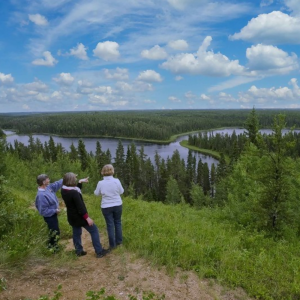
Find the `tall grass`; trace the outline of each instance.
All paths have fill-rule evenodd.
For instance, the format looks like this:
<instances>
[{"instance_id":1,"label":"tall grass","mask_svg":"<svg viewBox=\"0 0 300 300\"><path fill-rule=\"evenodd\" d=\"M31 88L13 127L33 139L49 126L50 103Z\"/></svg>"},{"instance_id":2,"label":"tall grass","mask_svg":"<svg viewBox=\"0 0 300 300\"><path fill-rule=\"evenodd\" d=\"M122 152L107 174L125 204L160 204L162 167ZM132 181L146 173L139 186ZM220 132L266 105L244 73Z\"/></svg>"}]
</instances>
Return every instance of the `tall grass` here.
<instances>
[{"instance_id":1,"label":"tall grass","mask_svg":"<svg viewBox=\"0 0 300 300\"><path fill-rule=\"evenodd\" d=\"M239 230L230 224L223 221L221 217L222 211L209 209L197 210L183 204L172 206L165 205L161 203L152 203L126 198L124 202L123 223L125 248L149 259L156 265L164 265L171 271L178 267L188 270L193 270L198 273L200 277L209 278L215 278L220 282L231 287L243 287L249 295L262 299L300 299L300 242L275 241L266 237L261 233L250 232L243 230ZM95 201L92 196L88 202L93 213L97 215Z\"/></svg>"},{"instance_id":2,"label":"tall grass","mask_svg":"<svg viewBox=\"0 0 300 300\"><path fill-rule=\"evenodd\" d=\"M184 204L174 205L165 205L161 203L147 202L125 198L123 206L123 224L124 246L126 250L133 252L140 256L148 259L158 266L164 265L171 272L180 267L185 270L193 270L202 278L214 278L222 284L232 287L243 287L249 295L261 299L280 299L291 300L300 299L300 242L296 240L291 243L283 240L277 241L265 237L263 233L249 232L242 229L238 229L222 219L222 210L205 208L201 210L196 210ZM14 196L18 201L18 211L27 211L26 218L20 218L11 231L0 240L0 264L2 268L31 259L40 257L49 258L50 254L46 251L45 242L47 238L47 231L46 224L34 209L30 209L34 200L35 192L14 192ZM101 238L106 235L105 228L105 222L100 211L100 199L94 196L83 194L90 215L100 229ZM65 211L59 218L62 235L62 239L71 238L71 228L67 222ZM50 256L53 262L67 258L63 250L60 255Z\"/></svg>"}]
</instances>

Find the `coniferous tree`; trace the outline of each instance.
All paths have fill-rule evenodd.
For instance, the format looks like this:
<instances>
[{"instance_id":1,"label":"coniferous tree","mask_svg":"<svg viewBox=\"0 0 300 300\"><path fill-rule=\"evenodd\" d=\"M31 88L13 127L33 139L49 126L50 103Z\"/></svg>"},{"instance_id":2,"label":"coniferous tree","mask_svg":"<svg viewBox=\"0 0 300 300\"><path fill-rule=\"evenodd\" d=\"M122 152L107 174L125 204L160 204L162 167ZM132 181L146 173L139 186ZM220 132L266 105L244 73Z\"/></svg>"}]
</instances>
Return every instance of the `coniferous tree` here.
<instances>
[{"instance_id":1,"label":"coniferous tree","mask_svg":"<svg viewBox=\"0 0 300 300\"><path fill-rule=\"evenodd\" d=\"M211 189L210 184L210 180L208 164L206 163L204 163L203 168L203 190L205 195L210 195L210 191Z\"/></svg>"},{"instance_id":2,"label":"coniferous tree","mask_svg":"<svg viewBox=\"0 0 300 300\"><path fill-rule=\"evenodd\" d=\"M71 143L70 148L69 157L72 162L75 162L78 158L78 152L76 148L73 143L72 141L72 145Z\"/></svg>"},{"instance_id":3,"label":"coniferous tree","mask_svg":"<svg viewBox=\"0 0 300 300\"><path fill-rule=\"evenodd\" d=\"M81 167L82 171L85 171L88 167L88 154L86 150L85 145L82 139L79 139L78 144L78 153L79 159L81 163Z\"/></svg>"},{"instance_id":4,"label":"coniferous tree","mask_svg":"<svg viewBox=\"0 0 300 300\"><path fill-rule=\"evenodd\" d=\"M122 143L120 139L118 142L118 145L116 151L116 156L114 160L114 164L115 174L121 181L121 183L124 179L125 169L125 157L124 148Z\"/></svg>"},{"instance_id":5,"label":"coniferous tree","mask_svg":"<svg viewBox=\"0 0 300 300\"><path fill-rule=\"evenodd\" d=\"M177 204L181 202L183 198L183 197L179 189L179 187L177 182L171 175L167 183L166 192L166 201L164 201L168 204Z\"/></svg>"},{"instance_id":6,"label":"coniferous tree","mask_svg":"<svg viewBox=\"0 0 300 300\"><path fill-rule=\"evenodd\" d=\"M217 168L216 180L217 182L219 181L226 176L227 172L227 166L224 154L222 151L220 154L220 158Z\"/></svg>"},{"instance_id":7,"label":"coniferous tree","mask_svg":"<svg viewBox=\"0 0 300 300\"><path fill-rule=\"evenodd\" d=\"M296 166L295 161L291 158L286 156L286 150L295 145L286 136L282 134L282 130L286 127L284 116L281 115L274 117L273 134L270 138L270 146L259 149L252 143L246 148L243 154L235 165L232 171L225 180L228 193L228 204L226 204L224 211L233 221L256 230L261 230L273 236L289 238L299 234L300 211L299 200L300 186L296 178Z\"/></svg>"},{"instance_id":8,"label":"coniferous tree","mask_svg":"<svg viewBox=\"0 0 300 300\"><path fill-rule=\"evenodd\" d=\"M201 158L200 158L198 162L197 169L197 179L196 181L199 186L203 187L203 164Z\"/></svg>"},{"instance_id":9,"label":"coniferous tree","mask_svg":"<svg viewBox=\"0 0 300 300\"><path fill-rule=\"evenodd\" d=\"M132 183L132 171L131 167L132 161L131 151L129 146L127 146L127 149L125 163L125 172L124 179L125 191L128 190L129 187Z\"/></svg>"},{"instance_id":10,"label":"coniferous tree","mask_svg":"<svg viewBox=\"0 0 300 300\"><path fill-rule=\"evenodd\" d=\"M1 139L0 137L0 175L4 175L6 170L6 164L5 159L6 151L5 153L6 142L5 138L2 137L5 137L3 134Z\"/></svg>"},{"instance_id":11,"label":"coniferous tree","mask_svg":"<svg viewBox=\"0 0 300 300\"><path fill-rule=\"evenodd\" d=\"M194 207L198 209L208 205L209 201L209 197L205 196L203 191L202 187L196 184L193 184L190 191L191 197L191 202L193 206Z\"/></svg>"},{"instance_id":12,"label":"coniferous tree","mask_svg":"<svg viewBox=\"0 0 300 300\"><path fill-rule=\"evenodd\" d=\"M137 198L141 191L140 172L140 164L138 156L136 152L136 145L132 142L130 146L131 158L131 166L130 164L131 171L132 181L134 185L135 193L135 198Z\"/></svg>"},{"instance_id":13,"label":"coniferous tree","mask_svg":"<svg viewBox=\"0 0 300 300\"><path fill-rule=\"evenodd\" d=\"M259 122L254 106L244 125L248 132L245 134L249 137L249 141L254 144L257 145L258 141L257 142L257 138L259 131Z\"/></svg>"},{"instance_id":14,"label":"coniferous tree","mask_svg":"<svg viewBox=\"0 0 300 300\"><path fill-rule=\"evenodd\" d=\"M210 181L211 189L211 193L210 193L212 198L214 198L215 194L215 190L216 174L216 170L215 165L216 164L212 163L211 168L210 174L211 172Z\"/></svg>"},{"instance_id":15,"label":"coniferous tree","mask_svg":"<svg viewBox=\"0 0 300 300\"><path fill-rule=\"evenodd\" d=\"M168 180L168 176L167 167L164 159L162 159L160 164L159 171L158 191L158 200L164 202L165 202L166 198L167 188L166 188Z\"/></svg>"},{"instance_id":16,"label":"coniferous tree","mask_svg":"<svg viewBox=\"0 0 300 300\"><path fill-rule=\"evenodd\" d=\"M47 142L44 142L44 147L43 156L46 161L50 161L51 157L49 147Z\"/></svg>"},{"instance_id":17,"label":"coniferous tree","mask_svg":"<svg viewBox=\"0 0 300 300\"><path fill-rule=\"evenodd\" d=\"M57 152L58 152L54 141L52 137L53 136L50 136L48 144L49 148L50 158L52 161L53 162L55 162L57 159Z\"/></svg>"},{"instance_id":18,"label":"coniferous tree","mask_svg":"<svg viewBox=\"0 0 300 300\"><path fill-rule=\"evenodd\" d=\"M188 152L187 164L185 180L185 189L183 192L185 200L189 203L191 202L190 193L190 192L192 185L196 180L196 160L194 156L193 157L192 152L190 149Z\"/></svg>"}]
</instances>

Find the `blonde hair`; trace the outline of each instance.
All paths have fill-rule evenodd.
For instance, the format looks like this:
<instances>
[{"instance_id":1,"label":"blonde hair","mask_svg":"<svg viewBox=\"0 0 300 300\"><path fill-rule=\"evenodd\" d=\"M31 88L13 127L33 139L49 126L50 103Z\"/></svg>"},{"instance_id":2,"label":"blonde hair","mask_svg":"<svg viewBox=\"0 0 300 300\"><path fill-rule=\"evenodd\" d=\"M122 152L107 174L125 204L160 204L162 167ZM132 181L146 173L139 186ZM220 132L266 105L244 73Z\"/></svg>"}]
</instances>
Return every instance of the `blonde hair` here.
<instances>
[{"instance_id":1,"label":"blonde hair","mask_svg":"<svg viewBox=\"0 0 300 300\"><path fill-rule=\"evenodd\" d=\"M63 178L63 183L65 186L69 186L73 187L77 185L77 175L71 172L69 172L65 174Z\"/></svg>"},{"instance_id":2,"label":"blonde hair","mask_svg":"<svg viewBox=\"0 0 300 300\"><path fill-rule=\"evenodd\" d=\"M105 165L102 169L101 172L101 174L104 176L110 176L114 174L114 167L110 164Z\"/></svg>"}]
</instances>

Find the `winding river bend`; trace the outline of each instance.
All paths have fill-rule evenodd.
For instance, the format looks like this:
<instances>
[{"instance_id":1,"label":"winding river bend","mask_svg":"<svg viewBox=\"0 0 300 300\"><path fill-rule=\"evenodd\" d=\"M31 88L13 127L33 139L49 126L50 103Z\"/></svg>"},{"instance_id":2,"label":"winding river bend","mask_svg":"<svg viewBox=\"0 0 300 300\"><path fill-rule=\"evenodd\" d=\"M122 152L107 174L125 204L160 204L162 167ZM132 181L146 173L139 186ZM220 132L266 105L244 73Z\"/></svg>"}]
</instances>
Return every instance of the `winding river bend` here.
<instances>
[{"instance_id":1,"label":"winding river bend","mask_svg":"<svg viewBox=\"0 0 300 300\"><path fill-rule=\"evenodd\" d=\"M178 137L176 141L166 145L152 143L148 142L132 140L123 139L103 138L81 138L83 141L88 152L95 152L96 148L96 142L99 141L101 145L102 151L109 149L114 159L119 140L121 140L126 155L126 150L129 145L134 142L136 146L138 151L143 144L145 153L153 162L156 150L158 154L161 158L165 159L172 156L174 151L178 150L180 154L180 157L186 160L188 155L188 149L181 146L179 142L188 138L188 135ZM27 146L28 145L29 135L18 135L11 131L3 130L7 134L6 141L13 145L15 140L22 143ZM76 148L77 147L79 138L69 138L54 136L52 136L55 143L59 143L63 146L66 151L69 151L72 142ZM212 163L218 164L218 160L212 157L193 151L193 153L198 161L201 157L202 162L208 164L209 168L211 167ZM42 143L49 141L50 135L42 135L38 134L33 136L34 139L38 138Z\"/></svg>"},{"instance_id":2,"label":"winding river bend","mask_svg":"<svg viewBox=\"0 0 300 300\"><path fill-rule=\"evenodd\" d=\"M180 141L188 139L188 135L177 137L176 141L166 145L152 143L149 142L121 139L126 154L127 145L128 147L134 141L138 151L143 144L145 153L153 162L154 160L155 152L157 151L161 158L167 159L167 157L171 157L176 149L179 151L181 158L186 160L188 155L188 149L181 146ZM119 139L107 138L82 138L85 144L86 150L94 153L96 149L96 142L99 141L103 151L110 150L113 158L114 158L118 144ZM13 145L15 140L21 142L25 145L28 145L29 135L18 135L11 131L5 130L4 131L7 135L6 141ZM68 152L72 143L77 147L79 138L69 138L54 136L52 136L55 143L60 143ZM218 164L218 160L210 156L193 151L197 161L201 158L202 162L207 163L210 168L213 162L216 166ZM237 135L244 133L245 129L232 128L209 131L215 134L219 133L231 135L234 130ZM34 139L38 138L42 143L50 141L49 140L50 135L33 135ZM262 133L270 134L272 130L263 128ZM300 132L300 129L295 131Z\"/></svg>"}]
</instances>

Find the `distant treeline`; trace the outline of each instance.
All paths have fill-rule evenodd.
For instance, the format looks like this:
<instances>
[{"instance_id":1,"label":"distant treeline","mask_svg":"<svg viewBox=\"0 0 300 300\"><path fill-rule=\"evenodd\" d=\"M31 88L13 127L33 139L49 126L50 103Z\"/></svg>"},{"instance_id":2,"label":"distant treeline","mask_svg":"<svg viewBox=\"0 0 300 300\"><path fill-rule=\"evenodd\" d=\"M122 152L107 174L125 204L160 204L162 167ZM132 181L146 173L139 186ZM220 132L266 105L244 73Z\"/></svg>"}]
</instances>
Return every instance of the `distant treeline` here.
<instances>
[{"instance_id":1,"label":"distant treeline","mask_svg":"<svg viewBox=\"0 0 300 300\"><path fill-rule=\"evenodd\" d=\"M0 128L5 129L13 129L22 134L38 134L45 133L63 136L68 136L85 137L89 136L106 137L104 136L167 141L174 135L194 131L225 127L243 127L250 110L162 110L156 111L152 111L126 111L92 112L82 112L46 113L22 115L10 114L0 114ZM286 125L289 127L295 126L300 129L300 111L296 110L257 110L256 112L261 128L270 128L273 122L274 116L283 112L286 116Z\"/></svg>"},{"instance_id":2,"label":"distant treeline","mask_svg":"<svg viewBox=\"0 0 300 300\"><path fill-rule=\"evenodd\" d=\"M60 143L56 144L51 136L48 142L42 144L41 141L30 136L28 147L17 141L14 142L14 147L10 144L2 143L2 151L9 157L28 164L29 168L33 168L33 163L39 161L45 164L52 164L52 169L59 167L61 175L69 170L73 170L77 173L83 172L87 176L89 176L89 185L84 188L92 193L99 179L99 171L106 164L114 162L115 174L120 180L125 190L125 195L129 195L135 198L140 197L149 201L160 201L166 203L179 203L183 201L197 206L193 199L197 196L198 200L204 203L210 203L214 193L214 182L224 174L225 164L224 160L220 162L217 169L213 163L210 171L207 163L203 163L200 159L197 163L195 157L190 150L186 162L181 158L178 150L174 151L173 155L165 160L156 153L154 157L155 161L153 164L144 152L143 145L139 151L133 142L125 150L120 140L114 156L109 149L106 151L102 151L101 142L97 141L95 154L86 152L85 143L80 139L77 148L72 144L68 152L64 149ZM56 177L50 169L46 172L52 177ZM191 194L192 189L195 195Z\"/></svg>"}]
</instances>

